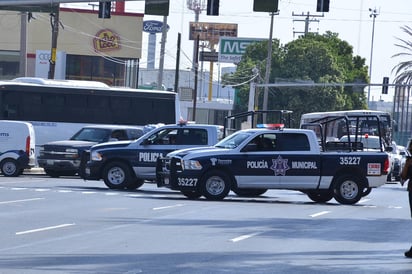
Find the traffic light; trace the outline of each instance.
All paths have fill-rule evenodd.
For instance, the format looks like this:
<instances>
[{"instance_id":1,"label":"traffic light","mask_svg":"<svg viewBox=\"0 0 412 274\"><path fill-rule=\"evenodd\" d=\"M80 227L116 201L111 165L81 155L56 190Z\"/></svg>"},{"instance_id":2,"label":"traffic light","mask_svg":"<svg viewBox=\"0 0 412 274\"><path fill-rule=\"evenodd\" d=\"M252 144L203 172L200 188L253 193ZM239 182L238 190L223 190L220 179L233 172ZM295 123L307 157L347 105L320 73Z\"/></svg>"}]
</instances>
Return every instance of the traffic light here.
<instances>
[{"instance_id":1,"label":"traffic light","mask_svg":"<svg viewBox=\"0 0 412 274\"><path fill-rule=\"evenodd\" d=\"M317 7L316 11L319 12L329 12L329 2L331 1L327 0L317 0Z\"/></svg>"},{"instance_id":2,"label":"traffic light","mask_svg":"<svg viewBox=\"0 0 412 274\"><path fill-rule=\"evenodd\" d=\"M153 15L168 16L169 14L169 0L145 0L145 14L148 15Z\"/></svg>"},{"instance_id":3,"label":"traffic light","mask_svg":"<svg viewBox=\"0 0 412 274\"><path fill-rule=\"evenodd\" d=\"M253 7L253 11L260 12L277 12L278 10L278 0L254 0Z\"/></svg>"},{"instance_id":4,"label":"traffic light","mask_svg":"<svg viewBox=\"0 0 412 274\"><path fill-rule=\"evenodd\" d=\"M107 2L99 2L99 5L98 18L102 18L104 19L111 18L111 2L109 1Z\"/></svg>"},{"instance_id":5,"label":"traffic light","mask_svg":"<svg viewBox=\"0 0 412 274\"><path fill-rule=\"evenodd\" d=\"M382 94L388 94L388 87L389 81L389 77L383 77L382 92Z\"/></svg>"},{"instance_id":6,"label":"traffic light","mask_svg":"<svg viewBox=\"0 0 412 274\"><path fill-rule=\"evenodd\" d=\"M219 16L219 0L207 0L207 15Z\"/></svg>"}]
</instances>

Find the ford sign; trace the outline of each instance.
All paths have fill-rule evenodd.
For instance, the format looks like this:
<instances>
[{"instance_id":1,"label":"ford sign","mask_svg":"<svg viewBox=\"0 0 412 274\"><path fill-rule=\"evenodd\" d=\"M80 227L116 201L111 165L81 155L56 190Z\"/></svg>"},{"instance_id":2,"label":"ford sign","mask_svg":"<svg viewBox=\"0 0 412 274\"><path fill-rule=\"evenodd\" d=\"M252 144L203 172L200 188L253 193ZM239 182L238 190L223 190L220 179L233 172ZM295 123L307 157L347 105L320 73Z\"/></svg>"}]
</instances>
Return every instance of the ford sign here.
<instances>
[{"instance_id":1,"label":"ford sign","mask_svg":"<svg viewBox=\"0 0 412 274\"><path fill-rule=\"evenodd\" d=\"M160 21L150 20L148 21L144 21L143 24L143 31L146 32L154 34L157 33L162 33L163 24L164 23ZM167 25L167 30L169 30L169 25Z\"/></svg>"}]
</instances>

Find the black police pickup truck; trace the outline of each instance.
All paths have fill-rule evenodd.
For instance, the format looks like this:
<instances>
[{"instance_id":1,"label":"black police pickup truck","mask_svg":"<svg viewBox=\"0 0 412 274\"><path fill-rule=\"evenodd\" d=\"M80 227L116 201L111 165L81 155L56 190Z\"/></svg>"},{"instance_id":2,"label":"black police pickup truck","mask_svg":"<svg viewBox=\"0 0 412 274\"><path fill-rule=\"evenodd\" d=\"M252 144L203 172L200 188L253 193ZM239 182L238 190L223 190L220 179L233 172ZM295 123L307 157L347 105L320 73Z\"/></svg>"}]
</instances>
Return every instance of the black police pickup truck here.
<instances>
[{"instance_id":1,"label":"black police pickup truck","mask_svg":"<svg viewBox=\"0 0 412 274\"><path fill-rule=\"evenodd\" d=\"M263 194L269 189L282 189L297 190L307 194L310 199L316 202L327 202L333 198L341 204L354 204L370 192L364 190L378 187L386 183L386 177L390 169L388 154L384 151L363 151L361 144L335 142L331 142L328 150L322 150L314 131L306 129L260 129L241 130L223 139L213 147L189 149L174 151L158 161L156 170L158 186L180 191L187 197L193 199L203 196L210 200L220 200L225 198L231 190L241 196L257 196Z\"/></svg>"},{"instance_id":2,"label":"black police pickup truck","mask_svg":"<svg viewBox=\"0 0 412 274\"><path fill-rule=\"evenodd\" d=\"M165 125L154 129L140 138L134 141L122 141L99 144L92 147L90 151L90 158L86 165L85 180L98 180L103 179L106 186L112 189L136 189L143 185L144 180L155 181L155 176L156 162L158 157L162 157L172 151L183 148L212 146L218 142L221 135L221 130L219 126L181 123L179 124Z\"/></svg>"},{"instance_id":3,"label":"black police pickup truck","mask_svg":"<svg viewBox=\"0 0 412 274\"><path fill-rule=\"evenodd\" d=\"M143 127L135 126L109 125L96 125L84 127L77 132L68 140L56 141L47 143L41 146L37 160L40 167L44 169L46 174L52 177L67 176L74 175L82 172L83 167L80 166L85 163L82 159L86 151L93 145L104 142L122 140L133 140L138 138L143 135Z\"/></svg>"}]
</instances>

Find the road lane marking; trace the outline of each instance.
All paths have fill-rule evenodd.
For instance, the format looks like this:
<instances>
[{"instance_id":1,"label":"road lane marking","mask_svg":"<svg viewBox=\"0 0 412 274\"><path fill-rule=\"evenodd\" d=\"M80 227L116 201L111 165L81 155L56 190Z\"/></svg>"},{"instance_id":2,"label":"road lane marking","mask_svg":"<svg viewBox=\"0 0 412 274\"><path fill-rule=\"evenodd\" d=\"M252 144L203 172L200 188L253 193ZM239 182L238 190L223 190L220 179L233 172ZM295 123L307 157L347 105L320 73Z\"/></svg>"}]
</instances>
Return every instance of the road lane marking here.
<instances>
[{"instance_id":1,"label":"road lane marking","mask_svg":"<svg viewBox=\"0 0 412 274\"><path fill-rule=\"evenodd\" d=\"M330 211L323 211L310 215L309 216L314 218L317 217L330 213Z\"/></svg>"},{"instance_id":2,"label":"road lane marking","mask_svg":"<svg viewBox=\"0 0 412 274\"><path fill-rule=\"evenodd\" d=\"M46 227L30 230L28 230L14 233L17 235L20 235L32 233L45 231L55 229L62 228L75 225L74 223L70 224L64 224L53 226Z\"/></svg>"},{"instance_id":3,"label":"road lane marking","mask_svg":"<svg viewBox=\"0 0 412 274\"><path fill-rule=\"evenodd\" d=\"M257 232L255 233L242 235L238 237L231 239L229 240L232 242L237 242L248 239L252 237L256 236L260 234L262 234L262 232Z\"/></svg>"},{"instance_id":4,"label":"road lane marking","mask_svg":"<svg viewBox=\"0 0 412 274\"><path fill-rule=\"evenodd\" d=\"M50 191L50 189L35 189L36 192L43 192Z\"/></svg>"},{"instance_id":5,"label":"road lane marking","mask_svg":"<svg viewBox=\"0 0 412 274\"><path fill-rule=\"evenodd\" d=\"M166 206L160 207L156 207L151 210L160 210L173 208L180 207L184 206L184 204L175 204L177 205Z\"/></svg>"},{"instance_id":6,"label":"road lane marking","mask_svg":"<svg viewBox=\"0 0 412 274\"><path fill-rule=\"evenodd\" d=\"M25 202L32 201L43 200L46 198L32 198L30 199L15 200L7 201L0 202L0 204L9 204L14 203Z\"/></svg>"}]
</instances>

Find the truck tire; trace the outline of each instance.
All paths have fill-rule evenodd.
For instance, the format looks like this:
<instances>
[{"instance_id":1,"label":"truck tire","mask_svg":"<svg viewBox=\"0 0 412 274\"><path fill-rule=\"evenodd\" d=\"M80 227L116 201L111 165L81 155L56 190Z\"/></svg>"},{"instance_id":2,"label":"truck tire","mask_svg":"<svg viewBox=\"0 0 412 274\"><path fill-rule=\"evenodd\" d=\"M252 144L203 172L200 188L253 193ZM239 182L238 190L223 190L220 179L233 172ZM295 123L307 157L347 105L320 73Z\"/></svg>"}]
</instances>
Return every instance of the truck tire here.
<instances>
[{"instance_id":1,"label":"truck tire","mask_svg":"<svg viewBox=\"0 0 412 274\"><path fill-rule=\"evenodd\" d=\"M242 197L257 197L267 192L267 189L253 189L255 188L242 189L235 187L232 190L237 196Z\"/></svg>"},{"instance_id":2,"label":"truck tire","mask_svg":"<svg viewBox=\"0 0 412 274\"><path fill-rule=\"evenodd\" d=\"M144 180L140 179L135 180L134 182L132 182L128 185L125 187L129 190L135 190L139 188L144 184Z\"/></svg>"},{"instance_id":3,"label":"truck tire","mask_svg":"<svg viewBox=\"0 0 412 274\"><path fill-rule=\"evenodd\" d=\"M16 160L9 158L5 159L1 162L1 170L2 174L6 177L16 177L20 175L21 173L21 169L20 169Z\"/></svg>"},{"instance_id":4,"label":"truck tire","mask_svg":"<svg viewBox=\"0 0 412 274\"><path fill-rule=\"evenodd\" d=\"M132 173L129 167L129 166L124 163L120 162L111 162L106 165L103 171L103 178L104 182L108 188L113 189L125 189L132 181Z\"/></svg>"},{"instance_id":5,"label":"truck tire","mask_svg":"<svg viewBox=\"0 0 412 274\"><path fill-rule=\"evenodd\" d=\"M53 178L57 178L61 176L62 175L58 172L53 170L48 169L44 169L44 170L46 174L47 175Z\"/></svg>"},{"instance_id":6,"label":"truck tire","mask_svg":"<svg viewBox=\"0 0 412 274\"><path fill-rule=\"evenodd\" d=\"M201 191L202 195L206 197L206 199L211 200L221 200L225 198L228 194L231 188L231 181L228 175L221 171L217 170L213 170L208 172L202 177L201 184Z\"/></svg>"},{"instance_id":7,"label":"truck tire","mask_svg":"<svg viewBox=\"0 0 412 274\"><path fill-rule=\"evenodd\" d=\"M366 187L363 189L362 196L363 197L364 197L370 194L372 190L372 188L370 187Z\"/></svg>"},{"instance_id":8,"label":"truck tire","mask_svg":"<svg viewBox=\"0 0 412 274\"><path fill-rule=\"evenodd\" d=\"M202 195L197 191L181 191L182 194L186 197L191 200L195 200L201 197Z\"/></svg>"},{"instance_id":9,"label":"truck tire","mask_svg":"<svg viewBox=\"0 0 412 274\"><path fill-rule=\"evenodd\" d=\"M334 194L333 191L329 190L311 190L313 191L309 191L305 192L309 198L313 201L317 203L325 203L329 201L333 198L334 198Z\"/></svg>"},{"instance_id":10,"label":"truck tire","mask_svg":"<svg viewBox=\"0 0 412 274\"><path fill-rule=\"evenodd\" d=\"M335 200L342 204L354 204L358 202L362 198L363 194L364 187L359 178L352 175L344 175L337 178L334 184L334 196Z\"/></svg>"}]
</instances>

